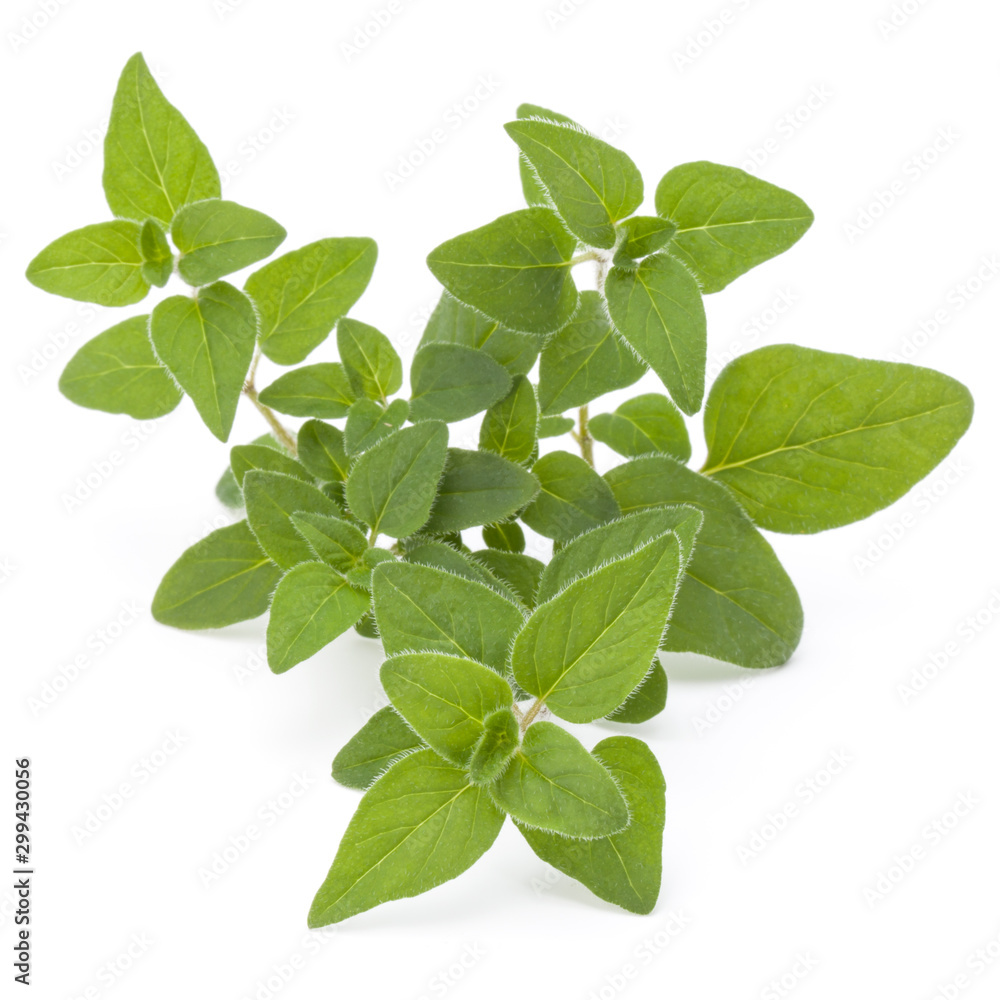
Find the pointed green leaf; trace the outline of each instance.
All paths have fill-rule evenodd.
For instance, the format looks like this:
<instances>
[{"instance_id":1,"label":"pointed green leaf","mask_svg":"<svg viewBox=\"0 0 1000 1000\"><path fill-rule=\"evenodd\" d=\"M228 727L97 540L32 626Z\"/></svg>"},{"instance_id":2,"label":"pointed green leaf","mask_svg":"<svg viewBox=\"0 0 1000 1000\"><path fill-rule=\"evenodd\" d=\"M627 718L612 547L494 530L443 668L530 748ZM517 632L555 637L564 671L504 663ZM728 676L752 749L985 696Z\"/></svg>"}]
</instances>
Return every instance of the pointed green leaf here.
<instances>
[{"instance_id":1,"label":"pointed green leaf","mask_svg":"<svg viewBox=\"0 0 1000 1000\"><path fill-rule=\"evenodd\" d=\"M520 825L557 832L570 837L600 837L623 830L629 823L628 807L610 774L571 734L551 722L539 722L530 726L525 734L521 747L513 757L502 777L489 787L494 800Z\"/></svg>"},{"instance_id":2,"label":"pointed green leaf","mask_svg":"<svg viewBox=\"0 0 1000 1000\"><path fill-rule=\"evenodd\" d=\"M69 362L59 379L59 390L69 399L78 405L113 413L125 413L137 419L153 419L171 412L180 402L182 395L166 370L155 356L148 338L148 316L138 316L122 322L99 334L81 347Z\"/></svg>"},{"instance_id":3,"label":"pointed green leaf","mask_svg":"<svg viewBox=\"0 0 1000 1000\"><path fill-rule=\"evenodd\" d=\"M297 440L299 461L321 482L343 482L347 477L349 470L349 462L344 441L344 434L339 428L315 419L307 421L299 430Z\"/></svg>"},{"instance_id":4,"label":"pointed green leaf","mask_svg":"<svg viewBox=\"0 0 1000 1000\"><path fill-rule=\"evenodd\" d=\"M403 375L401 359L386 336L374 327L350 318L345 318L338 323L337 332L338 351L357 394L366 396L370 399L384 401L401 388Z\"/></svg>"},{"instance_id":5,"label":"pointed green leaf","mask_svg":"<svg viewBox=\"0 0 1000 1000\"><path fill-rule=\"evenodd\" d=\"M606 477L624 513L671 504L691 504L703 511L705 519L674 608L663 648L670 651L699 653L747 667L763 668L786 662L796 647L802 633L802 609L794 586L771 548L727 488L664 456L649 456L628 462L610 471Z\"/></svg>"},{"instance_id":6,"label":"pointed green leaf","mask_svg":"<svg viewBox=\"0 0 1000 1000\"><path fill-rule=\"evenodd\" d=\"M623 704L605 717L609 720L619 723L638 724L652 719L665 708L668 689L668 678L663 666L658 660L654 660L649 673L643 679Z\"/></svg>"},{"instance_id":7,"label":"pointed green leaf","mask_svg":"<svg viewBox=\"0 0 1000 1000\"><path fill-rule=\"evenodd\" d=\"M377 247L373 240L366 238L330 238L317 241L283 255L252 274L246 282L246 290L257 306L260 315L262 352L271 360L283 365L299 364L329 335L337 321L355 304L369 283L377 257Z\"/></svg>"},{"instance_id":8,"label":"pointed green leaf","mask_svg":"<svg viewBox=\"0 0 1000 1000\"><path fill-rule=\"evenodd\" d=\"M242 520L215 531L186 550L168 571L157 589L152 605L152 616L160 623L184 629L217 628L257 617L267 610L271 595L282 573L261 549L246 521Z\"/></svg>"},{"instance_id":9,"label":"pointed green leaf","mask_svg":"<svg viewBox=\"0 0 1000 1000\"><path fill-rule=\"evenodd\" d=\"M378 710L347 743L335 757L332 766L332 777L342 785L363 790L367 788L394 763L410 753L426 745L390 705Z\"/></svg>"},{"instance_id":10,"label":"pointed green leaf","mask_svg":"<svg viewBox=\"0 0 1000 1000\"><path fill-rule=\"evenodd\" d=\"M677 230L676 224L659 216L634 216L620 223L619 229L621 242L616 252L615 263L629 266L631 262L657 252L662 249L670 242Z\"/></svg>"},{"instance_id":11,"label":"pointed green leaf","mask_svg":"<svg viewBox=\"0 0 1000 1000\"><path fill-rule=\"evenodd\" d=\"M297 513L314 513L334 517L339 515L338 505L314 486L287 475L271 472L251 471L246 473L243 484L248 522L260 545L273 561L283 568L289 569L299 563L313 561L315 556L310 546L295 528L290 516Z\"/></svg>"},{"instance_id":12,"label":"pointed green leaf","mask_svg":"<svg viewBox=\"0 0 1000 1000\"><path fill-rule=\"evenodd\" d=\"M429 749L413 752L397 762L366 792L343 837L332 866L309 911L309 926L315 928L336 922L390 900L417 895L463 873L494 843L505 818L483 789L470 784L464 770L449 764Z\"/></svg>"},{"instance_id":13,"label":"pointed green leaf","mask_svg":"<svg viewBox=\"0 0 1000 1000\"><path fill-rule=\"evenodd\" d=\"M447 455L447 462L430 519L425 529L438 534L496 522L511 516L531 501L538 491L538 482L535 476L520 466L492 453L450 448Z\"/></svg>"},{"instance_id":14,"label":"pointed green leaf","mask_svg":"<svg viewBox=\"0 0 1000 1000\"><path fill-rule=\"evenodd\" d=\"M149 284L162 287L166 284L173 270L173 254L163 229L154 219L147 219L142 226L140 234L140 250L143 260L142 275Z\"/></svg>"},{"instance_id":15,"label":"pointed green leaf","mask_svg":"<svg viewBox=\"0 0 1000 1000\"><path fill-rule=\"evenodd\" d=\"M368 548L367 538L357 527L338 517L312 513L296 513L291 516L292 524L318 558L343 574L351 569L361 560Z\"/></svg>"},{"instance_id":16,"label":"pointed green leaf","mask_svg":"<svg viewBox=\"0 0 1000 1000\"><path fill-rule=\"evenodd\" d=\"M223 281L200 290L196 298L173 296L162 301L153 310L150 325L150 336L156 353L194 403L202 419L215 436L224 441L228 439L239 399L253 355L256 333L256 318L250 301L234 287Z\"/></svg>"},{"instance_id":17,"label":"pointed green leaf","mask_svg":"<svg viewBox=\"0 0 1000 1000\"><path fill-rule=\"evenodd\" d=\"M590 433L595 439L604 443L623 456L632 457L652 453L665 453L685 463L691 457L691 446L684 419L670 399L660 394L652 393L634 397L621 405L612 413L594 416L589 422Z\"/></svg>"},{"instance_id":18,"label":"pointed green leaf","mask_svg":"<svg viewBox=\"0 0 1000 1000\"><path fill-rule=\"evenodd\" d=\"M515 463L523 463L530 460L537 444L538 405L533 386L525 376L518 376L507 396L492 405L487 411L481 424L479 447L483 450L493 452Z\"/></svg>"},{"instance_id":19,"label":"pointed green leaf","mask_svg":"<svg viewBox=\"0 0 1000 1000\"><path fill-rule=\"evenodd\" d=\"M180 209L173 220L171 235L181 254L178 263L179 274L189 285L200 286L209 284L230 273L240 270L272 254L287 235L285 229L267 215L231 201L211 199L191 203Z\"/></svg>"},{"instance_id":20,"label":"pointed green leaf","mask_svg":"<svg viewBox=\"0 0 1000 1000\"><path fill-rule=\"evenodd\" d=\"M539 422L539 439L543 438L560 436L571 431L575 427L575 423L573 419L561 416L542 416Z\"/></svg>"},{"instance_id":21,"label":"pointed green leaf","mask_svg":"<svg viewBox=\"0 0 1000 1000\"><path fill-rule=\"evenodd\" d=\"M704 416L709 452L703 472L731 488L755 522L767 530L794 533L811 533L837 527L867 517L897 500L944 459L971 424L973 399L964 385L936 371L911 365L867 360L790 345L779 345L751 351L726 367L712 388Z\"/></svg>"},{"instance_id":22,"label":"pointed green leaf","mask_svg":"<svg viewBox=\"0 0 1000 1000\"><path fill-rule=\"evenodd\" d=\"M499 672L505 671L512 640L523 625L524 616L516 605L482 583L427 566L400 562L379 566L373 574L373 597L379 632L387 655L417 650L434 651L466 657L486 665Z\"/></svg>"},{"instance_id":23,"label":"pointed green leaf","mask_svg":"<svg viewBox=\"0 0 1000 1000\"><path fill-rule=\"evenodd\" d=\"M471 782L482 785L490 783L500 776L519 746L520 736L519 723L510 708L504 707L496 710L484 719L482 735L476 745L469 763L469 774Z\"/></svg>"},{"instance_id":24,"label":"pointed green leaf","mask_svg":"<svg viewBox=\"0 0 1000 1000\"><path fill-rule=\"evenodd\" d=\"M690 415L698 411L703 397L707 347L704 305L697 283L682 263L665 253L659 253L644 259L635 270L614 266L608 274L605 290L610 316L617 330L632 348L658 375L681 410Z\"/></svg>"},{"instance_id":25,"label":"pointed green leaf","mask_svg":"<svg viewBox=\"0 0 1000 1000\"><path fill-rule=\"evenodd\" d=\"M517 521L508 521L486 526L482 529L483 541L489 548L508 552L523 553L526 545L524 533Z\"/></svg>"},{"instance_id":26,"label":"pointed green leaf","mask_svg":"<svg viewBox=\"0 0 1000 1000\"><path fill-rule=\"evenodd\" d=\"M538 585L544 564L532 557L522 553L486 549L474 553L475 560L484 566L496 577L509 586L524 606L530 609L534 607Z\"/></svg>"},{"instance_id":27,"label":"pointed green leaf","mask_svg":"<svg viewBox=\"0 0 1000 1000\"><path fill-rule=\"evenodd\" d=\"M236 480L230 463L217 483L215 490L217 498L227 506L238 510L244 506L241 484ZM270 433L266 433L251 441L249 445L265 447L280 452L284 455L291 457L285 449Z\"/></svg>"},{"instance_id":28,"label":"pointed green leaf","mask_svg":"<svg viewBox=\"0 0 1000 1000\"><path fill-rule=\"evenodd\" d=\"M285 373L260 392L259 397L261 402L279 412L294 416L309 416L327 419L345 417L356 397L343 365L338 362L324 362L301 367Z\"/></svg>"},{"instance_id":29,"label":"pointed green leaf","mask_svg":"<svg viewBox=\"0 0 1000 1000\"><path fill-rule=\"evenodd\" d=\"M474 560L464 552L442 542L428 541L407 550L405 557L407 562L435 568L482 583L499 593L514 604L519 600L518 595L479 561Z\"/></svg>"},{"instance_id":30,"label":"pointed green leaf","mask_svg":"<svg viewBox=\"0 0 1000 1000\"><path fill-rule=\"evenodd\" d=\"M524 196L528 206L545 207L554 207L552 201L531 165L525 156L521 155L519 159L520 174ZM517 109L517 118L522 119L540 118L545 120L572 124L576 124L573 120L563 115L540 106L527 103L522 103Z\"/></svg>"},{"instance_id":31,"label":"pointed green leaf","mask_svg":"<svg viewBox=\"0 0 1000 1000\"><path fill-rule=\"evenodd\" d=\"M633 214L643 200L643 182L637 167L626 154L574 124L525 119L507 123L504 127L530 163L567 227L589 246L612 248L616 242L615 223Z\"/></svg>"},{"instance_id":32,"label":"pointed green leaf","mask_svg":"<svg viewBox=\"0 0 1000 1000\"><path fill-rule=\"evenodd\" d=\"M536 208L521 210L501 217L482 227L449 240L432 251L427 260L430 270L456 299L509 327L529 333L549 333L561 327L569 320L577 306L577 291L570 273L570 262L575 250L575 240L565 230L558 216L550 210Z\"/></svg>"},{"instance_id":33,"label":"pointed green leaf","mask_svg":"<svg viewBox=\"0 0 1000 1000\"><path fill-rule=\"evenodd\" d=\"M677 537L671 532L656 537L625 557L612 560L587 576L581 577L535 609L515 641L512 653L512 669L519 686L544 701L554 713L570 722L588 722L604 716L621 705L646 674L664 633L682 576L681 555Z\"/></svg>"},{"instance_id":34,"label":"pointed green leaf","mask_svg":"<svg viewBox=\"0 0 1000 1000\"><path fill-rule=\"evenodd\" d=\"M399 538L412 534L427 521L447 455L447 427L438 421L429 421L393 432L361 456L352 469L346 483L346 498L352 513L373 529L374 534L384 533Z\"/></svg>"},{"instance_id":35,"label":"pointed green leaf","mask_svg":"<svg viewBox=\"0 0 1000 1000\"><path fill-rule=\"evenodd\" d=\"M412 393L410 407L413 421L438 419L450 422L461 420L480 412L507 395L511 387L511 378L505 369L484 352L455 344L442 344L432 343L417 349L411 368Z\"/></svg>"},{"instance_id":36,"label":"pointed green leaf","mask_svg":"<svg viewBox=\"0 0 1000 1000\"><path fill-rule=\"evenodd\" d=\"M613 777L627 802L630 818L629 827L622 832L590 840L573 840L518 824L518 828L538 856L560 871L581 882L599 897L631 912L643 914L651 912L659 894L662 863L662 841L665 818L665 781L655 756L643 742L627 736L617 736L602 740L592 752Z\"/></svg>"},{"instance_id":37,"label":"pointed green leaf","mask_svg":"<svg viewBox=\"0 0 1000 1000\"><path fill-rule=\"evenodd\" d=\"M532 467L542 487L532 504L522 512L521 518L529 527L546 537L561 541L567 541L581 533L617 517L620 512L611 490L597 472L583 459L564 451L556 451L543 456Z\"/></svg>"},{"instance_id":38,"label":"pointed green leaf","mask_svg":"<svg viewBox=\"0 0 1000 1000\"><path fill-rule=\"evenodd\" d=\"M370 607L370 597L365 591L354 588L335 570L323 562L306 562L293 567L283 576L274 593L267 630L267 653L270 669L275 673L282 673L316 653L352 626Z\"/></svg>"},{"instance_id":39,"label":"pointed green leaf","mask_svg":"<svg viewBox=\"0 0 1000 1000\"><path fill-rule=\"evenodd\" d=\"M344 443L348 454L355 455L370 448L379 441L404 424L409 413L409 403L403 399L395 399L385 408L371 399L358 399L350 408L345 426Z\"/></svg>"},{"instance_id":40,"label":"pointed green leaf","mask_svg":"<svg viewBox=\"0 0 1000 1000\"><path fill-rule=\"evenodd\" d=\"M538 392L540 405L544 413L560 413L567 409L583 406L606 393L631 385L644 375L646 367L614 330L608 318L602 298L596 291L584 291L580 297L580 308L570 323L555 333L546 344L541 354Z\"/></svg>"},{"instance_id":41,"label":"pointed green leaf","mask_svg":"<svg viewBox=\"0 0 1000 1000\"><path fill-rule=\"evenodd\" d=\"M151 286L143 274L143 260L139 245L141 228L138 223L118 219L83 227L66 234L51 243L32 259L26 271L26 276L31 283L47 292L69 298L110 307L130 305L144 298Z\"/></svg>"},{"instance_id":42,"label":"pointed green leaf","mask_svg":"<svg viewBox=\"0 0 1000 1000\"><path fill-rule=\"evenodd\" d=\"M230 454L231 469L238 485L242 489L244 477L248 472L257 470L284 474L312 484L313 480L307 470L298 462L282 451L266 445L249 444L232 447Z\"/></svg>"}]
</instances>

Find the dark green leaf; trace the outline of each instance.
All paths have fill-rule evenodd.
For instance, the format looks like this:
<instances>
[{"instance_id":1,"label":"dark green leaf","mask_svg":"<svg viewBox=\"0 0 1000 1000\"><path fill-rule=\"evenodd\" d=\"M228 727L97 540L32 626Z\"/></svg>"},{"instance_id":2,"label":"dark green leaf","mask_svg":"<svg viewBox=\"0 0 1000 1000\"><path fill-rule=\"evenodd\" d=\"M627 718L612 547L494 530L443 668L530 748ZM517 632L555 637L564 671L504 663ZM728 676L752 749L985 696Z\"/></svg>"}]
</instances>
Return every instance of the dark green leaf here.
<instances>
[{"instance_id":1,"label":"dark green leaf","mask_svg":"<svg viewBox=\"0 0 1000 1000\"><path fill-rule=\"evenodd\" d=\"M309 416L323 418L336 418L346 416L349 408L356 398L343 365L335 361L305 366L285 373L259 393L260 402L279 412L295 416Z\"/></svg>"},{"instance_id":2,"label":"dark green leaf","mask_svg":"<svg viewBox=\"0 0 1000 1000\"><path fill-rule=\"evenodd\" d=\"M369 549L366 537L357 527L338 517L312 513L296 513L291 516L292 524L318 558L343 574L353 568Z\"/></svg>"},{"instance_id":3,"label":"dark green leaf","mask_svg":"<svg viewBox=\"0 0 1000 1000\"><path fill-rule=\"evenodd\" d=\"M623 233L620 244L616 252L615 263L629 266L629 262L639 259L662 249L670 242L677 230L676 224L659 216L634 216L620 223L619 231Z\"/></svg>"},{"instance_id":4,"label":"dark green leaf","mask_svg":"<svg viewBox=\"0 0 1000 1000\"><path fill-rule=\"evenodd\" d=\"M346 451L343 432L339 428L314 419L303 424L298 433L297 440L299 461L321 482L342 482L346 480L350 464Z\"/></svg>"},{"instance_id":5,"label":"dark green leaf","mask_svg":"<svg viewBox=\"0 0 1000 1000\"><path fill-rule=\"evenodd\" d=\"M521 181L525 199L529 206L544 207L554 207L552 201L537 176L534 169L522 154L519 159ZM517 109L517 115L518 119L537 118L545 120L575 124L570 118L537 105L522 103Z\"/></svg>"},{"instance_id":6,"label":"dark green leaf","mask_svg":"<svg viewBox=\"0 0 1000 1000\"><path fill-rule=\"evenodd\" d=\"M365 790L393 764L404 756L426 745L422 741L391 706L385 706L376 712L348 742L335 757L332 766L332 777L344 786Z\"/></svg>"},{"instance_id":7,"label":"dark green leaf","mask_svg":"<svg viewBox=\"0 0 1000 1000\"><path fill-rule=\"evenodd\" d=\"M519 600L517 593L511 589L485 566L474 560L463 551L458 550L443 542L428 541L408 549L404 558L408 562L441 569L459 576L480 582L500 593L514 604Z\"/></svg>"},{"instance_id":8,"label":"dark green leaf","mask_svg":"<svg viewBox=\"0 0 1000 1000\"><path fill-rule=\"evenodd\" d=\"M486 549L473 554L475 559L511 588L519 600L529 609L534 607L538 584L544 565L540 561L522 553Z\"/></svg>"},{"instance_id":9,"label":"dark green leaf","mask_svg":"<svg viewBox=\"0 0 1000 1000\"><path fill-rule=\"evenodd\" d=\"M515 463L523 463L530 460L537 444L538 406L533 386L525 376L517 376L509 394L488 409L481 424L479 447L483 450L493 452Z\"/></svg>"},{"instance_id":10,"label":"dark green leaf","mask_svg":"<svg viewBox=\"0 0 1000 1000\"><path fill-rule=\"evenodd\" d=\"M505 369L484 352L455 344L432 343L417 349L411 368L412 395L410 407L413 421L438 419L450 422L461 420L480 412L507 395L511 387L511 378Z\"/></svg>"},{"instance_id":11,"label":"dark green leaf","mask_svg":"<svg viewBox=\"0 0 1000 1000\"><path fill-rule=\"evenodd\" d=\"M230 458L231 468L237 484L242 489L243 480L247 472L256 470L270 472L282 473L312 484L313 480L307 470L298 462L283 451L267 445L249 444L237 446L231 449Z\"/></svg>"},{"instance_id":12,"label":"dark green leaf","mask_svg":"<svg viewBox=\"0 0 1000 1000\"><path fill-rule=\"evenodd\" d=\"M665 709L668 689L667 675L661 663L657 660L652 663L650 671L622 705L606 716L608 720L620 723L636 724L648 721Z\"/></svg>"},{"instance_id":13,"label":"dark green leaf","mask_svg":"<svg viewBox=\"0 0 1000 1000\"><path fill-rule=\"evenodd\" d=\"M539 438L560 436L572 430L576 424L573 419L561 416L542 416L539 422Z\"/></svg>"},{"instance_id":14,"label":"dark green leaf","mask_svg":"<svg viewBox=\"0 0 1000 1000\"><path fill-rule=\"evenodd\" d=\"M517 521L509 521L485 526L482 531L483 541L489 548L504 551L519 553L524 552L526 541L523 531Z\"/></svg>"},{"instance_id":15,"label":"dark green leaf","mask_svg":"<svg viewBox=\"0 0 1000 1000\"><path fill-rule=\"evenodd\" d=\"M338 323L337 336L339 354L357 395L364 395L370 399L384 401L401 388L403 375L401 359L386 336L374 327L350 318L345 318Z\"/></svg>"},{"instance_id":16,"label":"dark green leaf","mask_svg":"<svg viewBox=\"0 0 1000 1000\"><path fill-rule=\"evenodd\" d=\"M617 517L620 512L611 490L594 469L581 458L564 451L556 451L541 457L532 468L541 485L540 491L532 504L523 511L521 517L528 526L546 537L561 541L567 541L581 533Z\"/></svg>"},{"instance_id":17,"label":"dark green leaf","mask_svg":"<svg viewBox=\"0 0 1000 1000\"><path fill-rule=\"evenodd\" d=\"M368 449L405 423L409 412L409 405L405 399L394 400L385 408L371 399L358 399L351 407L348 413L344 435L344 442L347 452L352 456Z\"/></svg>"},{"instance_id":18,"label":"dark green leaf","mask_svg":"<svg viewBox=\"0 0 1000 1000\"><path fill-rule=\"evenodd\" d=\"M590 433L595 439L604 443L623 456L632 457L652 453L665 453L685 463L691 457L691 446L684 419L670 399L660 394L652 393L634 397L621 405L613 413L594 416L589 422Z\"/></svg>"},{"instance_id":19,"label":"dark green leaf","mask_svg":"<svg viewBox=\"0 0 1000 1000\"><path fill-rule=\"evenodd\" d=\"M242 508L244 504L241 486L236 480L230 464L226 469L217 483L215 490L218 499L227 506L236 509ZM278 451L286 455L288 454L284 447L270 434L271 433L261 435L249 443L254 446L262 446Z\"/></svg>"},{"instance_id":20,"label":"dark green leaf","mask_svg":"<svg viewBox=\"0 0 1000 1000\"><path fill-rule=\"evenodd\" d=\"M498 778L518 748L520 740L519 723L510 708L503 707L488 715L483 721L483 732L475 748L469 764L469 779L476 784L488 784Z\"/></svg>"}]
</instances>

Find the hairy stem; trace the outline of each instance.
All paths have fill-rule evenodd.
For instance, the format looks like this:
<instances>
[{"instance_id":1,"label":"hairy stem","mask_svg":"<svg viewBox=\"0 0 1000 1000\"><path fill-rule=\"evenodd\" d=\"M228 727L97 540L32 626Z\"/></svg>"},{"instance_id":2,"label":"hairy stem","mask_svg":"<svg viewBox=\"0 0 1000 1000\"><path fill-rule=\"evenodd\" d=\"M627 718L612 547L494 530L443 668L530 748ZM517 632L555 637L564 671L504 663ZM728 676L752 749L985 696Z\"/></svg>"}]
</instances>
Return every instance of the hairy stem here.
<instances>
[{"instance_id":1,"label":"hairy stem","mask_svg":"<svg viewBox=\"0 0 1000 1000\"><path fill-rule=\"evenodd\" d=\"M585 405L578 410L578 428L573 435L579 445L582 457L593 469L594 465L593 448L593 440L589 431L589 407Z\"/></svg>"},{"instance_id":2,"label":"hairy stem","mask_svg":"<svg viewBox=\"0 0 1000 1000\"><path fill-rule=\"evenodd\" d=\"M258 394L255 385L255 377L261 354L259 345L256 350L242 391L246 395L268 423L275 436L280 442L293 456L297 456L297 444L294 436L280 421L274 411L259 401Z\"/></svg>"},{"instance_id":3,"label":"hairy stem","mask_svg":"<svg viewBox=\"0 0 1000 1000\"><path fill-rule=\"evenodd\" d=\"M539 713L544 707L544 701L539 697L529 708L522 718L520 726L523 733L534 720Z\"/></svg>"}]
</instances>

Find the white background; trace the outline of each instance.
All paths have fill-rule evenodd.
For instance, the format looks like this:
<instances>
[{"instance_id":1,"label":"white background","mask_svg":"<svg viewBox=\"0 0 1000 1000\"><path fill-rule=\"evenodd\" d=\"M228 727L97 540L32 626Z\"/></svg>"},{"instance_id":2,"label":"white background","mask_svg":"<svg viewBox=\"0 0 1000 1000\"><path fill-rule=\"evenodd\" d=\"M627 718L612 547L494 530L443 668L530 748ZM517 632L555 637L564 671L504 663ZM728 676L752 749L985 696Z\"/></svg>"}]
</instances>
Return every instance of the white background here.
<instances>
[{"instance_id":1,"label":"white background","mask_svg":"<svg viewBox=\"0 0 1000 1000\"><path fill-rule=\"evenodd\" d=\"M31 38L23 17L45 22L44 3L10 0L0 20L5 121L0 212L2 287L3 523L3 802L10 802L13 757L30 754L34 764L35 988L39 997L433 997L687 998L996 997L1000 968L976 965L975 950L1000 944L1000 798L997 780L1000 624L997 290L998 233L996 4L985 0L907 0L892 27L893 0L567 3L550 0L406 0L362 51L344 50L382 0L65 1ZM909 496L865 522L820 536L771 538L802 594L808 629L789 665L759 675L694 657L670 657L668 710L644 728L669 781L662 894L656 912L641 918L618 911L546 869L510 826L471 872L427 895L360 915L325 936L306 933L305 914L358 797L328 779L331 756L379 701L377 645L350 634L280 679L260 666L261 621L209 634L172 632L147 614L158 579L183 548L227 516L211 491L228 453L200 424L189 401L154 426L73 407L57 391L58 373L78 345L112 323L112 314L45 295L22 280L26 261L60 233L109 216L101 193L99 136L122 64L138 49L230 176L224 194L273 215L290 230L285 250L327 235L373 235L381 249L374 281L353 314L384 329L409 356L438 292L423 257L437 243L521 205L514 146L500 128L524 99L558 109L626 148L645 173L648 193L669 166L700 158L745 166L804 197L818 221L794 249L707 299L712 364L761 344L790 342L884 359L902 353L963 380L977 397L976 420L949 462ZM211 885L198 873L252 825L261 836ZM905 703L899 688L951 642L952 654L923 692ZM436 127L447 137L401 184L387 178ZM73 833L124 783L131 794L95 834ZM77 480L121 455L85 502L66 509ZM90 664L41 708L33 704L81 653ZM895 202L854 234L861 213L896 181ZM5 980L11 944L10 891L0 886ZM264 429L252 410L238 414L233 443ZM916 847L881 899L867 891ZM10 806L0 821L3 870L10 858ZM582 733L589 746L617 728L606 724ZM781 296L794 302L779 319L767 310ZM776 838L768 816L794 812ZM940 309L939 333L919 333Z\"/></svg>"}]
</instances>

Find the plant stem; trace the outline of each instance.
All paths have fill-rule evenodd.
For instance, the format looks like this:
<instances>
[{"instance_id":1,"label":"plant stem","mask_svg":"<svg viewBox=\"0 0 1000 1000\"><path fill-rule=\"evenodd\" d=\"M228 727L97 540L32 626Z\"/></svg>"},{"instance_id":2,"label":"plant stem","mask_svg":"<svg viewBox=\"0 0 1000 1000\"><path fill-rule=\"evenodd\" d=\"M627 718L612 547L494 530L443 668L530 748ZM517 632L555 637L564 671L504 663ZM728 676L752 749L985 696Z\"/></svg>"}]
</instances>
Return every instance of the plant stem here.
<instances>
[{"instance_id":1,"label":"plant stem","mask_svg":"<svg viewBox=\"0 0 1000 1000\"><path fill-rule=\"evenodd\" d=\"M297 456L297 445L295 437L280 422L273 410L260 402L255 385L255 377L261 354L259 345L256 350L242 391L251 401L268 423L276 437L292 456Z\"/></svg>"},{"instance_id":2,"label":"plant stem","mask_svg":"<svg viewBox=\"0 0 1000 1000\"><path fill-rule=\"evenodd\" d=\"M593 439L590 434L589 429L589 410L587 404L579 408L578 418L579 420L578 430L574 432L574 436L580 447L581 454L584 459L592 468L594 467L593 446Z\"/></svg>"},{"instance_id":3,"label":"plant stem","mask_svg":"<svg viewBox=\"0 0 1000 1000\"><path fill-rule=\"evenodd\" d=\"M521 729L522 734L534 720L537 715L544 707L544 701L539 697L529 708L521 720Z\"/></svg>"}]
</instances>

